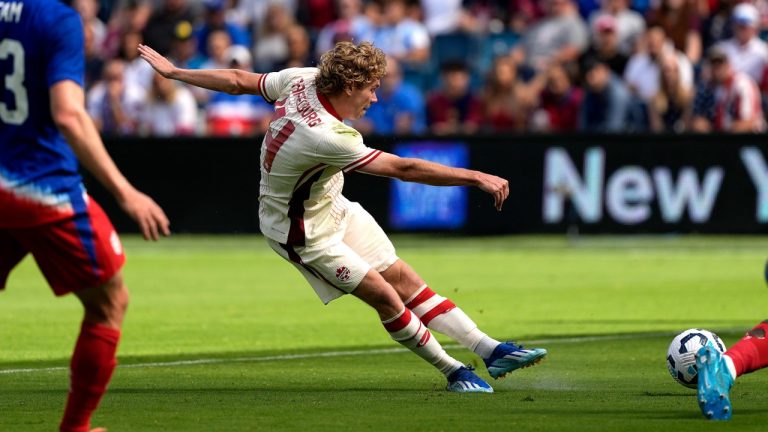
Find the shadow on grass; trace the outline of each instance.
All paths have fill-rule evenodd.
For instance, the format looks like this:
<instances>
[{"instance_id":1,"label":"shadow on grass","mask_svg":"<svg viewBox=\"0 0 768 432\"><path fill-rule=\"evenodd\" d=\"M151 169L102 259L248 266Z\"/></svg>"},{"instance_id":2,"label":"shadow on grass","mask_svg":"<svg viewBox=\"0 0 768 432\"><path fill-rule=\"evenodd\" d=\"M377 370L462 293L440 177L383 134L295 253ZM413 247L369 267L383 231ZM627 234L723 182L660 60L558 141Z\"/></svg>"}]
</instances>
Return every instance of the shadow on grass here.
<instances>
[{"instance_id":1,"label":"shadow on grass","mask_svg":"<svg viewBox=\"0 0 768 432\"><path fill-rule=\"evenodd\" d=\"M300 350L260 350L223 352L219 351L209 352L190 352L179 354L137 355L118 355L119 368L140 368L169 367L222 364L227 363L252 363L282 361L309 360L313 359L375 355L409 354L408 350L395 343L384 345L322 347L318 346ZM554 336L550 335L531 336L515 338L519 341L546 345L573 344L630 343L639 339L665 339L674 336L677 332L655 331L651 332L630 332L586 334L574 334ZM0 362L0 379L4 376L27 373L54 372L67 370L69 358L35 361ZM741 334L744 330L740 328L718 329L719 334ZM445 348L450 351L465 349L455 344L444 344ZM635 323L640 320L616 320L612 323L620 322Z\"/></svg>"}]
</instances>

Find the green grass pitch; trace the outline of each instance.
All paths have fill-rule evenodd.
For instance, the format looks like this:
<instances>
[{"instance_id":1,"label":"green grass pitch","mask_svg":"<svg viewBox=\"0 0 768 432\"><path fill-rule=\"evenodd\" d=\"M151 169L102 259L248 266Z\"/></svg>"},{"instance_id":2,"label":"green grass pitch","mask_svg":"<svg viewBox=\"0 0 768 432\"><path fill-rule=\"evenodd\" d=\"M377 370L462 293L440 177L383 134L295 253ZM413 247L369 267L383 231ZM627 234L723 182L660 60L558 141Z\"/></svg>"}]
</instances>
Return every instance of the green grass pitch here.
<instances>
[{"instance_id":1,"label":"green grass pitch","mask_svg":"<svg viewBox=\"0 0 768 432\"><path fill-rule=\"evenodd\" d=\"M741 377L733 389L734 419L727 423L705 421L696 407L694 392L675 383L667 373L664 357L672 335L691 326L716 330L729 346L754 324L768 317L768 292L763 277L768 238L720 237L588 237L569 241L561 237L441 238L429 236L394 236L399 255L414 266L435 290L457 302L489 335L534 343L551 351L546 362L491 383L497 392L491 395L460 395L443 392L444 379L428 365L390 340L371 309L349 296L324 307L298 273L273 253L259 237L212 237L176 236L154 245L129 237L124 240L128 258L125 274L132 296L119 351L120 365L93 423L117 431L454 431L504 430L515 431L764 431L768 416L768 370ZM0 431L53 431L58 421L67 389L67 365L82 311L74 297L54 298L30 258L12 273L6 292L0 293ZM449 344L448 351L462 361L478 363L474 354Z\"/></svg>"}]
</instances>

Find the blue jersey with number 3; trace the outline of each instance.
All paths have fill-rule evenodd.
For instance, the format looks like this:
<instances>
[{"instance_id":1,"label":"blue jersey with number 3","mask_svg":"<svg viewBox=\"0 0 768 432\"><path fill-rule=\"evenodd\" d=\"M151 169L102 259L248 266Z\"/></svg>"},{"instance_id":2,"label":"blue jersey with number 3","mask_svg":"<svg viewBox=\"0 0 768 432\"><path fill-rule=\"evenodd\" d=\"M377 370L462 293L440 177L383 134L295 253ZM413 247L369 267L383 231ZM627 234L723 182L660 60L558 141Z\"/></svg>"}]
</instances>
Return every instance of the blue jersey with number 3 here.
<instances>
[{"instance_id":1,"label":"blue jersey with number 3","mask_svg":"<svg viewBox=\"0 0 768 432\"><path fill-rule=\"evenodd\" d=\"M59 209L64 213L70 213L73 194L84 194L76 157L56 127L51 115L49 89L58 82L70 80L82 86L84 78L84 42L81 18L73 9L56 0L13 0L0 2L0 227L4 220L2 207L11 208L11 201ZM52 218L43 211L39 213L44 220Z\"/></svg>"}]
</instances>

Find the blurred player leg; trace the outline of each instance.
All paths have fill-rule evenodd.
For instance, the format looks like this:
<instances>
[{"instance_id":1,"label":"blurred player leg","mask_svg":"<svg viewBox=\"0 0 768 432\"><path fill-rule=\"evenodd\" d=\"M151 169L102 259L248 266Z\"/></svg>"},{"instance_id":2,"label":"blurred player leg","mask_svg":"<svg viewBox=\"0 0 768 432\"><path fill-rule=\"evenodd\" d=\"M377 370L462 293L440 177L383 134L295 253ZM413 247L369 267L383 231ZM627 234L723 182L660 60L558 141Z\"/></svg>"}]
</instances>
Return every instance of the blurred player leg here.
<instances>
[{"instance_id":1,"label":"blurred player leg","mask_svg":"<svg viewBox=\"0 0 768 432\"><path fill-rule=\"evenodd\" d=\"M24 257L27 253L26 249L13 238L7 230L0 229L0 290L4 289L10 272Z\"/></svg>"},{"instance_id":2,"label":"blurred player leg","mask_svg":"<svg viewBox=\"0 0 768 432\"><path fill-rule=\"evenodd\" d=\"M22 247L33 255L39 267L55 294L59 296L74 293L84 306L85 314L70 364L70 386L66 408L59 429L65 432L88 432L91 415L96 408L107 387L116 363L115 353L120 334L120 328L128 302L128 295L120 270L126 259L118 237L107 216L95 201L80 194L73 199L74 215L62 220L37 226L8 230L10 236Z\"/></svg>"},{"instance_id":3,"label":"blurred player leg","mask_svg":"<svg viewBox=\"0 0 768 432\"><path fill-rule=\"evenodd\" d=\"M768 366L768 339L766 339L766 333L768 333L768 320L765 320L747 333L745 336L725 352L725 359L733 378Z\"/></svg>"},{"instance_id":4,"label":"blurred player leg","mask_svg":"<svg viewBox=\"0 0 768 432\"><path fill-rule=\"evenodd\" d=\"M70 365L70 389L64 415L60 427L61 432L89 432L90 418L106 390L117 362L115 355L120 335L120 329L128 302L128 293L120 273L100 287L75 292L85 308L85 315Z\"/></svg>"}]
</instances>

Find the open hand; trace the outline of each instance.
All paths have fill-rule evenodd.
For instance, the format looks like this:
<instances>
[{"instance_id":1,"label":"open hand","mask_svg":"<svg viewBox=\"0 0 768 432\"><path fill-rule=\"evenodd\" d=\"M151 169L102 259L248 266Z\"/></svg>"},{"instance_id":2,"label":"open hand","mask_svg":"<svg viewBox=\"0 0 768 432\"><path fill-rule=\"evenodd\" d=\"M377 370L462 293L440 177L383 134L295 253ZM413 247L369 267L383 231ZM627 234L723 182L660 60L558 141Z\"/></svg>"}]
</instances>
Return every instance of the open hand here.
<instances>
[{"instance_id":1,"label":"open hand","mask_svg":"<svg viewBox=\"0 0 768 432\"><path fill-rule=\"evenodd\" d=\"M138 51L141 57L146 61L161 75L168 79L176 68L168 59L164 57L148 46L141 44L138 47Z\"/></svg>"}]
</instances>

